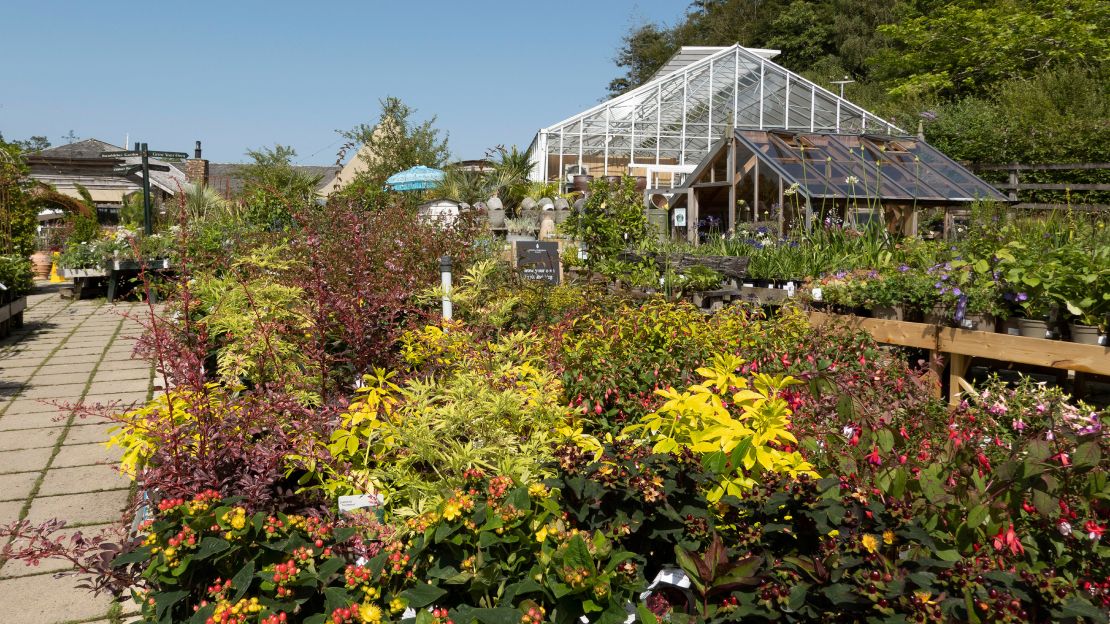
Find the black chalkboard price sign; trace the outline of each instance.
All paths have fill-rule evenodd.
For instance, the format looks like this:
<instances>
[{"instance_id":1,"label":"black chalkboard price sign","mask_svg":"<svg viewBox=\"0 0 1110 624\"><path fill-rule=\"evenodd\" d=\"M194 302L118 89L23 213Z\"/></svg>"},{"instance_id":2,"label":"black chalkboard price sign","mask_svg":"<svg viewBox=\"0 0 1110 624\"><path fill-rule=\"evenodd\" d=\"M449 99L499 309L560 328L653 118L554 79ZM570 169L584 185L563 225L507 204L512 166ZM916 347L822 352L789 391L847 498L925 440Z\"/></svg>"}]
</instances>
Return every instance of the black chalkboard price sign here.
<instances>
[{"instance_id":1,"label":"black chalkboard price sign","mask_svg":"<svg viewBox=\"0 0 1110 624\"><path fill-rule=\"evenodd\" d=\"M524 278L558 285L560 281L560 267L559 247L557 242L545 241L516 241L514 244L518 270Z\"/></svg>"}]
</instances>

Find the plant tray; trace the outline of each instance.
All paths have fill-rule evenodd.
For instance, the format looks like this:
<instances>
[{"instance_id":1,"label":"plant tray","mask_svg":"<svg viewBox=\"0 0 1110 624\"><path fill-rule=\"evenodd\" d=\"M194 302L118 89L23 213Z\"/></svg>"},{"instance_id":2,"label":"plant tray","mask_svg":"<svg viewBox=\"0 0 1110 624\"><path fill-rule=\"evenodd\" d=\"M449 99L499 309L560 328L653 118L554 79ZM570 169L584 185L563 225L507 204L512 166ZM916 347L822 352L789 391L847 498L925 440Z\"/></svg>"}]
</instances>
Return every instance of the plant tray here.
<instances>
[{"instance_id":1,"label":"plant tray","mask_svg":"<svg viewBox=\"0 0 1110 624\"><path fill-rule=\"evenodd\" d=\"M98 268L89 268L75 269L63 268L59 270L63 277L68 279L77 278L102 277L107 276L108 272L106 269Z\"/></svg>"},{"instance_id":2,"label":"plant tray","mask_svg":"<svg viewBox=\"0 0 1110 624\"><path fill-rule=\"evenodd\" d=\"M132 270L136 271L142 268L140 261L132 260L113 260L108 263L110 269L115 271ZM154 258L156 259L144 260L147 269L157 270L158 269L167 269L171 266L169 260L164 258Z\"/></svg>"}]
</instances>

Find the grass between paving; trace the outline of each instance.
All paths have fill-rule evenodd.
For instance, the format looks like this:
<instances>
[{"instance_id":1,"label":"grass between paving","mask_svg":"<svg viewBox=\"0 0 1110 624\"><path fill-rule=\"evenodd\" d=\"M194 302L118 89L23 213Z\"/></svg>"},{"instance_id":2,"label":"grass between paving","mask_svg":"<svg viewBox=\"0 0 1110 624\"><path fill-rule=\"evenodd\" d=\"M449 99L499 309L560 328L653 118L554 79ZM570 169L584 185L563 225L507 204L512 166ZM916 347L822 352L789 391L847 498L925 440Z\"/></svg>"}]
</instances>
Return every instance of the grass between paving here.
<instances>
[{"instance_id":1,"label":"grass between paving","mask_svg":"<svg viewBox=\"0 0 1110 624\"><path fill-rule=\"evenodd\" d=\"M32 371L31 378L41 370L80 328L81 324L79 322L65 337L57 346L49 352ZM7 403L0 407L0 417L1 419L7 410L15 401L18 397L18 394L10 399ZM73 302L69 302L63 306L56 312L43 320L44 323L58 315L73 305ZM94 309L98 309L104 304L100 304Z\"/></svg>"}]
</instances>

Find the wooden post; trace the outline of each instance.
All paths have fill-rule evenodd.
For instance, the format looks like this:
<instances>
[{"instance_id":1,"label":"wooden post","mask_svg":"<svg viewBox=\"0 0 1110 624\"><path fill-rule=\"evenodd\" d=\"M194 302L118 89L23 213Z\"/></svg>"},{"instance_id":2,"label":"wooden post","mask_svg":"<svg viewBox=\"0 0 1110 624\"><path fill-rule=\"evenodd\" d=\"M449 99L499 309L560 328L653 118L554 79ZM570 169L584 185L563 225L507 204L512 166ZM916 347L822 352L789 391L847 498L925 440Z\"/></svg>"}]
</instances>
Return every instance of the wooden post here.
<instances>
[{"instance_id":1,"label":"wooden post","mask_svg":"<svg viewBox=\"0 0 1110 624\"><path fill-rule=\"evenodd\" d=\"M962 386L967 383L964 378L970 365L972 358L966 355L957 353L950 353L949 376L949 402L950 406L954 406L959 405Z\"/></svg>"},{"instance_id":2,"label":"wooden post","mask_svg":"<svg viewBox=\"0 0 1110 624\"><path fill-rule=\"evenodd\" d=\"M737 177L736 146L733 135L729 135L727 147L728 150L726 179L729 183L728 201L729 203L727 215L729 232L734 232L736 224L736 205L737 201L736 192Z\"/></svg>"},{"instance_id":3,"label":"wooden post","mask_svg":"<svg viewBox=\"0 0 1110 624\"><path fill-rule=\"evenodd\" d=\"M697 230L697 213L698 215L696 190L692 187L687 188L687 233L688 241L692 244L697 245L698 241Z\"/></svg>"},{"instance_id":4,"label":"wooden post","mask_svg":"<svg viewBox=\"0 0 1110 624\"><path fill-rule=\"evenodd\" d=\"M1017 188L1019 184L1019 171L1017 163L1013 163L1012 168L1009 173L1009 182L1010 188L1008 192L1008 197L1010 201L1015 202L1018 200L1018 192Z\"/></svg>"}]
</instances>

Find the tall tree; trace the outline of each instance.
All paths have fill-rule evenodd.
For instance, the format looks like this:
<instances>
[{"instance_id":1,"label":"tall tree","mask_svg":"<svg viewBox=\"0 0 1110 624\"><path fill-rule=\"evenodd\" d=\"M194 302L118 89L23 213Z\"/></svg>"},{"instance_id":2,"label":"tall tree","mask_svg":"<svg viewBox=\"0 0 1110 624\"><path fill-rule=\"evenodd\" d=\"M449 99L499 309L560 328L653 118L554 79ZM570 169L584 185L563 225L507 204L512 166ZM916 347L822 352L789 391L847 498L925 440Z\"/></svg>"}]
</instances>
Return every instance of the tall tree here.
<instances>
[{"instance_id":1,"label":"tall tree","mask_svg":"<svg viewBox=\"0 0 1110 624\"><path fill-rule=\"evenodd\" d=\"M278 144L271 148L264 147L258 150L248 150L247 154L254 162L237 167L237 175L245 182L239 198L247 207L246 216L252 223L273 228L286 227L291 221L291 215L295 209L315 203L317 187L321 176L308 174L295 168L291 162L296 155L294 148Z\"/></svg>"},{"instance_id":2,"label":"tall tree","mask_svg":"<svg viewBox=\"0 0 1110 624\"><path fill-rule=\"evenodd\" d=\"M418 165L441 168L446 164L449 154L446 134L441 138L439 129L435 127L436 116L419 123L412 119L416 111L395 97L387 97L380 101L381 109L379 120L374 125L362 124L342 134L354 145L363 145L357 157L362 159L367 167L350 186L356 190L360 187L376 190L383 187L387 178L396 173Z\"/></svg>"}]
</instances>

